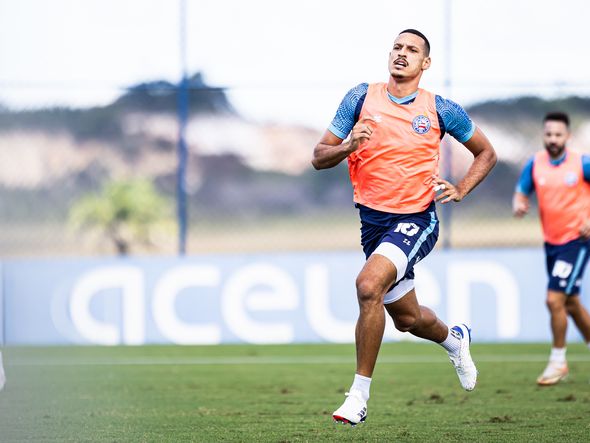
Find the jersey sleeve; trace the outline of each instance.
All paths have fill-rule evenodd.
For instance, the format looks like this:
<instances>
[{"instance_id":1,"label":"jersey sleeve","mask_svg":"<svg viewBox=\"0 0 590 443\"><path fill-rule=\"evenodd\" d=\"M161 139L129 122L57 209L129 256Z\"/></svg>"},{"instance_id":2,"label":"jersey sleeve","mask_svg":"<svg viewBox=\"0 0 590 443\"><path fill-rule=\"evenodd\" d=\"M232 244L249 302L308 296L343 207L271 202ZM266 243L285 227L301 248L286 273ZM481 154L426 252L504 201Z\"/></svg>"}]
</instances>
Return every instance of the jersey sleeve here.
<instances>
[{"instance_id":1,"label":"jersey sleeve","mask_svg":"<svg viewBox=\"0 0 590 443\"><path fill-rule=\"evenodd\" d=\"M445 131L448 133L461 143L467 142L474 134L476 127L464 109L458 104L450 100L445 99L438 95L436 95L435 100L437 112L444 124Z\"/></svg>"},{"instance_id":2,"label":"jersey sleeve","mask_svg":"<svg viewBox=\"0 0 590 443\"><path fill-rule=\"evenodd\" d=\"M582 163L584 180L587 182L590 182L590 156L583 153L582 158Z\"/></svg>"},{"instance_id":3,"label":"jersey sleeve","mask_svg":"<svg viewBox=\"0 0 590 443\"><path fill-rule=\"evenodd\" d=\"M328 130L341 139L346 139L355 124L355 113L358 103L366 96L368 88L368 83L361 83L348 91L339 106Z\"/></svg>"},{"instance_id":4,"label":"jersey sleeve","mask_svg":"<svg viewBox=\"0 0 590 443\"><path fill-rule=\"evenodd\" d=\"M522 171L516 187L515 191L527 195L531 194L534 189L533 174L533 169L534 157L531 157L525 166Z\"/></svg>"}]
</instances>

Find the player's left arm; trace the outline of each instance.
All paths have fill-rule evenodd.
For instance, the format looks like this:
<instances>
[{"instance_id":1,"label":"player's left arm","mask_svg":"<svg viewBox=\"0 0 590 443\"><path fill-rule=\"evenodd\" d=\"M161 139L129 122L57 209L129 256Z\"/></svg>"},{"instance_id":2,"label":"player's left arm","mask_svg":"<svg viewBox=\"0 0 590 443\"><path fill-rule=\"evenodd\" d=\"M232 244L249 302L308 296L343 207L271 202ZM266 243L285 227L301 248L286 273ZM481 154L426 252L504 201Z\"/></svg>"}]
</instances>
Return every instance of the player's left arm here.
<instances>
[{"instance_id":1,"label":"player's left arm","mask_svg":"<svg viewBox=\"0 0 590 443\"><path fill-rule=\"evenodd\" d=\"M442 124L442 129L466 147L474 155L474 161L462 180L456 185L438 177L432 177L435 185L435 191L442 191L435 199L444 204L451 201L459 202L486 177L495 164L497 159L496 154L492 145L483 132L477 128L464 109L459 105L451 100L445 99L437 95L435 99L436 111Z\"/></svg>"},{"instance_id":2,"label":"player's left arm","mask_svg":"<svg viewBox=\"0 0 590 443\"><path fill-rule=\"evenodd\" d=\"M452 201L459 202L477 186L489 173L496 163L497 159L496 153L491 143L480 128L475 127L475 131L470 139L462 144L474 155L474 161L463 178L455 185L446 180L436 177L435 182L438 186L445 185L440 189L444 190L435 199L443 204Z\"/></svg>"}]
</instances>

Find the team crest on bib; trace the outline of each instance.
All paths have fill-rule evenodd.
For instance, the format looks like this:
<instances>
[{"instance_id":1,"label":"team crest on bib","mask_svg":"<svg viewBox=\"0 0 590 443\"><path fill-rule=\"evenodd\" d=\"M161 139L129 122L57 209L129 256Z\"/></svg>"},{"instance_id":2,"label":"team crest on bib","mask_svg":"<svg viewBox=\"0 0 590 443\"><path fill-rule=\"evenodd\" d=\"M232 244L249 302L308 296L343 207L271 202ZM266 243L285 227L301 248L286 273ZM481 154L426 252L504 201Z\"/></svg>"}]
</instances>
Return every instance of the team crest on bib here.
<instances>
[{"instance_id":1,"label":"team crest on bib","mask_svg":"<svg viewBox=\"0 0 590 443\"><path fill-rule=\"evenodd\" d=\"M567 172L564 180L566 185L571 187L572 186L576 185L578 181L578 177L576 173L572 172Z\"/></svg>"},{"instance_id":2,"label":"team crest on bib","mask_svg":"<svg viewBox=\"0 0 590 443\"><path fill-rule=\"evenodd\" d=\"M418 115L413 119L412 124L413 129L416 133L420 134L424 134L428 132L431 126L431 123L428 117L424 115Z\"/></svg>"}]
</instances>

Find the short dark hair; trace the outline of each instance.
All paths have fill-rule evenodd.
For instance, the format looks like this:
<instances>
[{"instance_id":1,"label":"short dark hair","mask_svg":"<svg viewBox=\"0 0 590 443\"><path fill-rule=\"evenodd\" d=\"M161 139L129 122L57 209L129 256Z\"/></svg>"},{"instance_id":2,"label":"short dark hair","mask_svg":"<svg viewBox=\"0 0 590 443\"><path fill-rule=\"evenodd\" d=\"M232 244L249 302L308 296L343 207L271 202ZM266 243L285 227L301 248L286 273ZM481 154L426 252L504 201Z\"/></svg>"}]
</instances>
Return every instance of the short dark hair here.
<instances>
[{"instance_id":1,"label":"short dark hair","mask_svg":"<svg viewBox=\"0 0 590 443\"><path fill-rule=\"evenodd\" d=\"M410 33L418 36L424 40L425 44L426 51L425 51L427 56L429 56L430 50L430 45L429 41L424 34L419 31L415 29L410 28L402 31L398 34L400 35L404 33Z\"/></svg>"},{"instance_id":2,"label":"short dark hair","mask_svg":"<svg viewBox=\"0 0 590 443\"><path fill-rule=\"evenodd\" d=\"M570 120L568 114L567 114L563 112L550 112L545 115L543 122L552 121L556 121L563 122L569 129L570 125Z\"/></svg>"}]
</instances>

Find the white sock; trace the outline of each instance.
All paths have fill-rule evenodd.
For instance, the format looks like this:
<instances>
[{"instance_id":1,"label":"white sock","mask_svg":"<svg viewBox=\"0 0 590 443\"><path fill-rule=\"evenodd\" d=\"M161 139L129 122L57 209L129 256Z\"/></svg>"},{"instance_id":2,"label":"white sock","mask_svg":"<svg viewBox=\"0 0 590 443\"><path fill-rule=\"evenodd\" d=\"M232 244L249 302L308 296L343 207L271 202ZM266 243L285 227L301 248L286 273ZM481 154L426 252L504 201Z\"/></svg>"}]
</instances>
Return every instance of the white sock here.
<instances>
[{"instance_id":1,"label":"white sock","mask_svg":"<svg viewBox=\"0 0 590 443\"><path fill-rule=\"evenodd\" d=\"M587 345L590 350L590 342L587 342Z\"/></svg>"},{"instance_id":2,"label":"white sock","mask_svg":"<svg viewBox=\"0 0 590 443\"><path fill-rule=\"evenodd\" d=\"M439 344L450 353L454 355L456 355L460 352L461 343L460 339L451 333L450 329L449 329L447 337L444 341Z\"/></svg>"},{"instance_id":3,"label":"white sock","mask_svg":"<svg viewBox=\"0 0 590 443\"><path fill-rule=\"evenodd\" d=\"M560 364L564 364L566 361L566 347L562 348L552 348L551 350L550 359L548 359L552 362Z\"/></svg>"},{"instance_id":4,"label":"white sock","mask_svg":"<svg viewBox=\"0 0 590 443\"><path fill-rule=\"evenodd\" d=\"M355 374L354 380L352 385L350 391L354 390L360 393L364 401L368 401L371 381L372 380L370 377L366 377L358 374Z\"/></svg>"}]
</instances>

